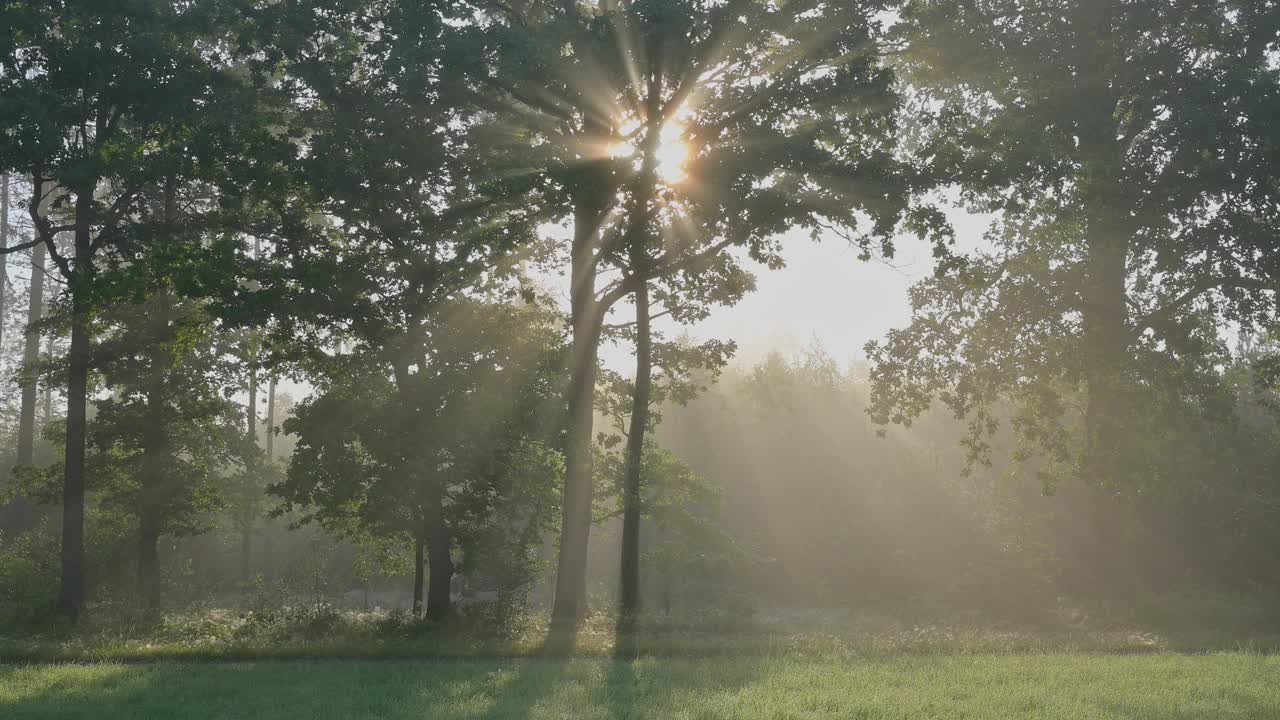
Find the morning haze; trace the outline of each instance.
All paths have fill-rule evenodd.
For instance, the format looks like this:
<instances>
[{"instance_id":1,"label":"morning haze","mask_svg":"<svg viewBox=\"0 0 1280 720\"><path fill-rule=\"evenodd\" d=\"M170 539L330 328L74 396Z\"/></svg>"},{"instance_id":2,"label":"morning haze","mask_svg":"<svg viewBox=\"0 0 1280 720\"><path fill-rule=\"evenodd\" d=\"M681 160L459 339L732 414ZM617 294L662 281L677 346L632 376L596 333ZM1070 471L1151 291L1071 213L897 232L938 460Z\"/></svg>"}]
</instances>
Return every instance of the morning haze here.
<instances>
[{"instance_id":1,"label":"morning haze","mask_svg":"<svg viewBox=\"0 0 1280 720\"><path fill-rule=\"evenodd\" d=\"M0 717L34 718L1036 718L1272 718L1280 716L1280 337L1280 5L1271 0L1017 0L845 2L806 0L70 0L0 5Z\"/></svg>"}]
</instances>

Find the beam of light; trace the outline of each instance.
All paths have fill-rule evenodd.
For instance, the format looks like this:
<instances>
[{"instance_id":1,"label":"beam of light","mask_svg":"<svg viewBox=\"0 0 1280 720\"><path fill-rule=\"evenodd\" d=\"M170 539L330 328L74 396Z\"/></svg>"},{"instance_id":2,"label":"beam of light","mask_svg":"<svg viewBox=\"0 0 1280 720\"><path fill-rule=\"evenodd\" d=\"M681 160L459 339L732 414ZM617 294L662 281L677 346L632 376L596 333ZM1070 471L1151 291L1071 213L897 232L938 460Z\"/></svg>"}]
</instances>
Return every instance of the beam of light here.
<instances>
[{"instance_id":1,"label":"beam of light","mask_svg":"<svg viewBox=\"0 0 1280 720\"><path fill-rule=\"evenodd\" d=\"M688 177L687 166L692 154L690 146L684 139L685 131L681 116L674 118L660 129L658 146L656 150L656 170L660 181L665 185L674 186L684 182ZM615 158L635 158L638 154L636 133L641 128L638 120L629 120L618 129L623 139L616 142L609 147L608 154Z\"/></svg>"}]
</instances>

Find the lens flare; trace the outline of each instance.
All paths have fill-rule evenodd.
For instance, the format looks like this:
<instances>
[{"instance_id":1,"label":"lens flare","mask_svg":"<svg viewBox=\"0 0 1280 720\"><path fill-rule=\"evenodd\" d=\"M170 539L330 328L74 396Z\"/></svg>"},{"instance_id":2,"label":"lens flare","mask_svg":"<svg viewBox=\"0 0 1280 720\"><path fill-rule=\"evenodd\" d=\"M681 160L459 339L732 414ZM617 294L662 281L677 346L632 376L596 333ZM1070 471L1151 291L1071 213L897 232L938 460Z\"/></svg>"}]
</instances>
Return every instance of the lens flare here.
<instances>
[{"instance_id":1,"label":"lens flare","mask_svg":"<svg viewBox=\"0 0 1280 720\"><path fill-rule=\"evenodd\" d=\"M687 179L688 175L687 165L692 153L689 145L683 140L684 128L676 119L664 125L660 132L659 142L656 152L656 170L660 181L667 185L676 185ZM638 153L636 133L640 126L638 121L629 121L618 129L624 139L609 146L609 156L616 158L636 158Z\"/></svg>"}]
</instances>

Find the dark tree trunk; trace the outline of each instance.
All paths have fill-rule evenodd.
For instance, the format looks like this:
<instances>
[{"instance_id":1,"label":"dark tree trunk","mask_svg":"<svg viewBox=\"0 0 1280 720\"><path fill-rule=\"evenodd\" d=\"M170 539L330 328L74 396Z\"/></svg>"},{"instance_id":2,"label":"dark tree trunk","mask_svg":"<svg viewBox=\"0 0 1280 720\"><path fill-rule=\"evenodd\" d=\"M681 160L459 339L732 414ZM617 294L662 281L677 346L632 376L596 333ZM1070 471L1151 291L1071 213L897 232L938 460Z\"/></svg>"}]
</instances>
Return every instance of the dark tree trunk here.
<instances>
[{"instance_id":1,"label":"dark tree trunk","mask_svg":"<svg viewBox=\"0 0 1280 720\"><path fill-rule=\"evenodd\" d=\"M591 524L594 404L597 369L597 354L602 322L595 297L595 245L603 211L600 206L581 203L575 210L575 234L572 251L571 314L573 329L567 404L567 423L565 443L566 461L560 544L552 616L555 621L575 622L586 613L586 574L587 552Z\"/></svg>"},{"instance_id":2,"label":"dark tree trunk","mask_svg":"<svg viewBox=\"0 0 1280 720\"><path fill-rule=\"evenodd\" d=\"M1129 244L1127 219L1130 209L1123 177L1124 156L1117 140L1116 98L1108 80L1116 57L1111 32L1115 9L1112 0L1090 0L1080 5L1076 16L1080 73L1077 80L1080 97L1078 122L1079 148L1083 169L1080 183L1085 211L1086 277L1082 297L1083 336L1087 403L1085 418L1085 472L1087 480L1102 485L1115 482L1126 439L1124 371L1127 363L1128 338L1125 278Z\"/></svg>"},{"instance_id":3,"label":"dark tree trunk","mask_svg":"<svg viewBox=\"0 0 1280 720\"><path fill-rule=\"evenodd\" d=\"M242 578L246 583L251 579L252 549L252 536L254 517L251 498L255 491L254 485L258 479L251 474L257 470L256 464L245 470L251 475L246 480L250 485L246 490L246 507L244 512L241 542L241 570ZM248 392L246 411L246 431L248 440L255 448L258 442L256 416L258 384L256 348L257 340L256 332L250 332L248 359L249 365ZM256 262L260 249L260 240L255 238L254 257Z\"/></svg>"},{"instance_id":4,"label":"dark tree trunk","mask_svg":"<svg viewBox=\"0 0 1280 720\"><path fill-rule=\"evenodd\" d=\"M440 497L434 498L436 507L430 508L426 520L426 526L429 573L430 573L426 606L426 619L431 620L441 620L449 614L451 607L450 586L454 570L451 558L451 537L444 514L443 504Z\"/></svg>"},{"instance_id":5,"label":"dark tree trunk","mask_svg":"<svg viewBox=\"0 0 1280 720\"><path fill-rule=\"evenodd\" d=\"M277 383L277 376L273 368L270 377L268 387L268 400L266 424L266 430L265 447L266 459L269 464L274 462L274 432L276 424L275 409L275 398Z\"/></svg>"},{"instance_id":6,"label":"dark tree trunk","mask_svg":"<svg viewBox=\"0 0 1280 720\"><path fill-rule=\"evenodd\" d=\"M156 609L160 603L160 579L158 550L160 521L159 514L156 508L149 506L141 509L139 523L138 566L138 594L144 607L149 610Z\"/></svg>"},{"instance_id":7,"label":"dark tree trunk","mask_svg":"<svg viewBox=\"0 0 1280 720\"><path fill-rule=\"evenodd\" d=\"M640 533L643 447L648 424L652 374L652 356L648 284L643 282L634 294L636 309L636 373L632 409L627 444L627 456L622 496L623 524L621 543L621 611L623 618L632 618L640 611Z\"/></svg>"},{"instance_id":8,"label":"dark tree trunk","mask_svg":"<svg viewBox=\"0 0 1280 720\"><path fill-rule=\"evenodd\" d=\"M43 244L38 244L32 249L31 278L29 293L27 327L24 347L20 410L16 460L18 465L30 465L33 460L37 387L35 368L39 360L40 331L36 326L43 314L43 303L45 248Z\"/></svg>"},{"instance_id":9,"label":"dark tree trunk","mask_svg":"<svg viewBox=\"0 0 1280 720\"><path fill-rule=\"evenodd\" d=\"M415 565L413 585L413 598L412 611L416 618L422 612L423 604L424 576L423 572L425 563L424 552L425 542L423 536L424 530L420 529L415 536Z\"/></svg>"},{"instance_id":10,"label":"dark tree trunk","mask_svg":"<svg viewBox=\"0 0 1280 720\"><path fill-rule=\"evenodd\" d=\"M87 397L88 377L90 366L89 316L91 309L89 294L92 290L92 243L90 217L93 201L93 186L77 192L75 215L75 251L73 276L70 280L72 301L72 317L71 338L68 357L67 416L63 502L61 563L61 585L56 607L60 614L73 620L78 619L85 603L84 521Z\"/></svg>"},{"instance_id":11,"label":"dark tree trunk","mask_svg":"<svg viewBox=\"0 0 1280 720\"><path fill-rule=\"evenodd\" d=\"M251 356L248 384L247 415L247 426L246 428L248 440L256 446L258 441L257 434L256 411L256 407L258 388L257 368L253 364L254 360Z\"/></svg>"}]
</instances>

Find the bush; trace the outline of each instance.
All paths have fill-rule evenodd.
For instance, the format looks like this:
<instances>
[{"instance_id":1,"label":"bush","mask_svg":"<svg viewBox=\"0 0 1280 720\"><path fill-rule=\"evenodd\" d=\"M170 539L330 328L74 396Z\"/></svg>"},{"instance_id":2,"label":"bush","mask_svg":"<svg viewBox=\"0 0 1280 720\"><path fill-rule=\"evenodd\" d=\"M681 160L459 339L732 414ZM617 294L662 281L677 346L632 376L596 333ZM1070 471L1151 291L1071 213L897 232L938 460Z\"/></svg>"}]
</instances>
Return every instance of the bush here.
<instances>
[{"instance_id":1,"label":"bush","mask_svg":"<svg viewBox=\"0 0 1280 720\"><path fill-rule=\"evenodd\" d=\"M60 563L58 542L43 525L9 538L0 537L0 624L11 625L27 623L51 610L56 601Z\"/></svg>"}]
</instances>

